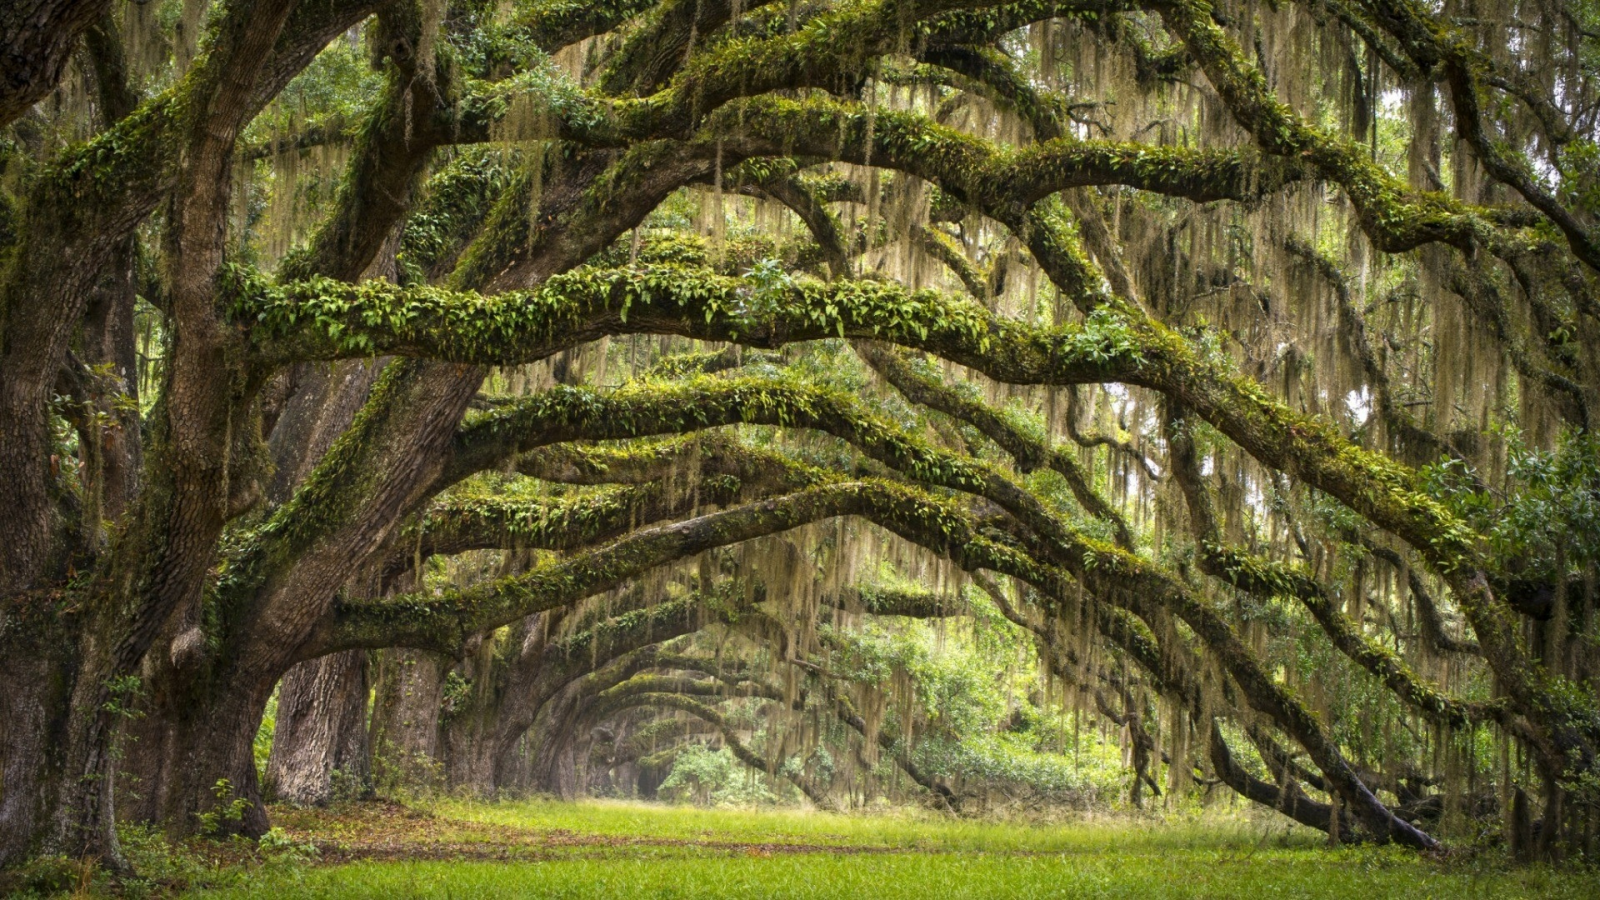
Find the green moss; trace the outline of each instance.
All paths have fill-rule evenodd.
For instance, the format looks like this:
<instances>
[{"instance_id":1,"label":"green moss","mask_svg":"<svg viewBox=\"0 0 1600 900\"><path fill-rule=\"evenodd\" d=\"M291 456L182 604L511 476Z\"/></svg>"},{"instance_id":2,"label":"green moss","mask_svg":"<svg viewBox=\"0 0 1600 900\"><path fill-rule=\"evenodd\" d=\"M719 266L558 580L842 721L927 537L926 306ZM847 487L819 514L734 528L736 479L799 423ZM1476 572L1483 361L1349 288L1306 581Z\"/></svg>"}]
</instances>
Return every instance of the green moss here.
<instances>
[{"instance_id":1,"label":"green moss","mask_svg":"<svg viewBox=\"0 0 1600 900\"><path fill-rule=\"evenodd\" d=\"M230 269L223 281L235 319L251 324L256 341L277 354L307 358L332 358L410 352L458 362L501 364L535 358L558 349L585 332L590 319L612 320L611 330L626 334L630 312L684 316L683 330L717 332L732 337L797 331L802 338L834 334L958 342L981 352L989 348L993 319L980 307L964 301L951 302L933 291L908 292L899 286L873 282L824 284L797 280L777 294L754 292L748 282L678 265L616 269L581 269L551 278L535 291L487 296L426 286L401 287L381 281L350 284L319 278L279 286L243 269Z\"/></svg>"},{"instance_id":2,"label":"green moss","mask_svg":"<svg viewBox=\"0 0 1600 900\"><path fill-rule=\"evenodd\" d=\"M513 187L512 164L503 153L468 149L456 157L441 171L428 180L420 203L406 220L396 260L402 275L402 284L420 284L437 280L439 267L456 254L493 208L494 199Z\"/></svg>"}]
</instances>

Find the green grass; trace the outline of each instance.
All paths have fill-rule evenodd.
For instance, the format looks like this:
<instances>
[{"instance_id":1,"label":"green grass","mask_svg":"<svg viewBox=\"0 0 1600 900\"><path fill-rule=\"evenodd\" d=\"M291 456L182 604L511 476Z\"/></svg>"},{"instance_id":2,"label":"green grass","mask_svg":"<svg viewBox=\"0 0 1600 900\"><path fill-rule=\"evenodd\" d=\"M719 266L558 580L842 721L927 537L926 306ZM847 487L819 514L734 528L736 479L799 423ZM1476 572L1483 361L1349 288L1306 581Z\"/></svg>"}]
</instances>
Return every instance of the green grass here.
<instances>
[{"instance_id":1,"label":"green grass","mask_svg":"<svg viewBox=\"0 0 1600 900\"><path fill-rule=\"evenodd\" d=\"M575 803L534 800L495 804L447 801L434 805L434 812L445 818L541 831L557 830L600 835L730 843L825 844L829 846L961 851L1048 851L1101 846L1106 832L1181 845L1187 841L1216 841L1216 833L1207 828L1167 826L1155 821L1139 826L1120 818L1104 825L1029 826L906 812L844 814L794 810L706 810L693 807L602 801ZM1260 838L1261 831L1241 832L1238 820L1230 820L1229 834L1252 841Z\"/></svg>"},{"instance_id":2,"label":"green grass","mask_svg":"<svg viewBox=\"0 0 1600 900\"><path fill-rule=\"evenodd\" d=\"M1287 858L1276 854L1239 861L1103 854L1040 857L940 854L750 858L638 858L521 863L446 862L353 864L210 895L221 897L327 898L479 897L596 898L906 898L912 900L939 898L1127 897L1132 898L1221 897L1445 898L1594 897L1597 884L1582 885L1537 872L1481 878L1454 876L1405 864L1378 864L1352 859Z\"/></svg>"},{"instance_id":3,"label":"green grass","mask_svg":"<svg viewBox=\"0 0 1600 900\"><path fill-rule=\"evenodd\" d=\"M977 822L900 814L849 816L804 812L708 810L606 802L481 804L447 800L432 807L432 817L361 820L358 814L306 814L281 817L296 837L331 840L329 855L354 852L366 838L385 860L307 867L269 867L250 873L227 888L190 894L197 897L340 898L695 898L1029 898L1033 897L1244 898L1286 897L1600 898L1600 878L1588 872L1539 868L1514 870L1484 862L1437 862L1394 848L1325 849L1308 834L1290 831L1281 820L1218 816L1169 823L1114 821L1048 826ZM509 849L511 861L483 861L481 856Z\"/></svg>"}]
</instances>

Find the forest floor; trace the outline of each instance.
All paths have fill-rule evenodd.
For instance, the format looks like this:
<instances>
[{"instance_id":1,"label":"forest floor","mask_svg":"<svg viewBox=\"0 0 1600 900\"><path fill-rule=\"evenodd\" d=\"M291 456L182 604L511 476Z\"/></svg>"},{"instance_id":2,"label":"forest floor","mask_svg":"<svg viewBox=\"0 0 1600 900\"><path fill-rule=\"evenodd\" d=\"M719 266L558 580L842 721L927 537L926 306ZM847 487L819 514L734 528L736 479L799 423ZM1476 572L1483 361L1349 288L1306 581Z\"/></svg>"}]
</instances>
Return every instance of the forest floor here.
<instances>
[{"instance_id":1,"label":"forest floor","mask_svg":"<svg viewBox=\"0 0 1600 900\"><path fill-rule=\"evenodd\" d=\"M223 898L616 898L989 898L1098 897L1159 898L1375 897L1600 898L1600 873L1569 868L1509 868L1496 860L1464 854L1429 859L1395 848L1328 848L1308 831L1290 828L1283 820L1209 813L1196 817L1102 817L1053 826L972 820L901 813L840 815L820 812L719 810L601 801L480 803L449 800L414 806L377 802L345 804L330 810L274 809L275 831L260 849L207 841L176 852L150 835L130 834L129 851L148 879L133 895Z\"/></svg>"}]
</instances>

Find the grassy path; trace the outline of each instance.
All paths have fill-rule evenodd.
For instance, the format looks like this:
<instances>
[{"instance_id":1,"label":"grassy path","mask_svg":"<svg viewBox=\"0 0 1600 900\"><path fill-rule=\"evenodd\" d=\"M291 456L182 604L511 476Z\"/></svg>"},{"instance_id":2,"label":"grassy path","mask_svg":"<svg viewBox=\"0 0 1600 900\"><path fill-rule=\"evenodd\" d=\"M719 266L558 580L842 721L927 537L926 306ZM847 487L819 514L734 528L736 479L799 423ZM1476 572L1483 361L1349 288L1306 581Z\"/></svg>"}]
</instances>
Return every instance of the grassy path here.
<instances>
[{"instance_id":1,"label":"grassy path","mask_svg":"<svg viewBox=\"0 0 1600 900\"><path fill-rule=\"evenodd\" d=\"M190 895L217 898L491 898L906 898L1223 898L1586 898L1600 898L1600 878L1590 873L1541 869L1509 870L1483 861L1427 860L1397 849L1322 849L1310 837L1287 832L1281 823L1233 819L1177 824L1115 822L1038 827L891 816L843 816L818 813L714 811L602 802L477 804L444 802L425 812L384 804L358 804L333 813L280 810L276 820L294 842L317 844L319 865L259 868L229 887Z\"/></svg>"}]
</instances>

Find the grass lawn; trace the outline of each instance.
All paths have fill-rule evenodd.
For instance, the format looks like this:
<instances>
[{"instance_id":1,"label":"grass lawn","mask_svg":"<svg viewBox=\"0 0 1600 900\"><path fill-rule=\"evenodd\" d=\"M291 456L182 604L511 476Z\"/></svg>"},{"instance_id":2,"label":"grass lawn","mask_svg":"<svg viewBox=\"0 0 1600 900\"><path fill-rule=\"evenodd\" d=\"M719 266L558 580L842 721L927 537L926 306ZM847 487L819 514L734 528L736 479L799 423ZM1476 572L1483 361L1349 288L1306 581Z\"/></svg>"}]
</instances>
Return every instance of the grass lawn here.
<instances>
[{"instance_id":1,"label":"grass lawn","mask_svg":"<svg viewBox=\"0 0 1600 900\"><path fill-rule=\"evenodd\" d=\"M294 842L317 842L320 862L309 866L264 866L233 877L229 886L188 894L195 897L336 898L824 898L879 897L887 898L1180 897L1251 898L1285 897L1600 898L1600 875L1542 868L1511 870L1485 861L1428 860L1397 849L1324 849L1308 834L1288 831L1282 821L1219 817L1187 822L1104 821L1057 826L1029 826L908 816L706 810L610 802L488 804L444 801L423 812L384 804L356 804L331 813L279 810L275 819Z\"/></svg>"}]
</instances>

